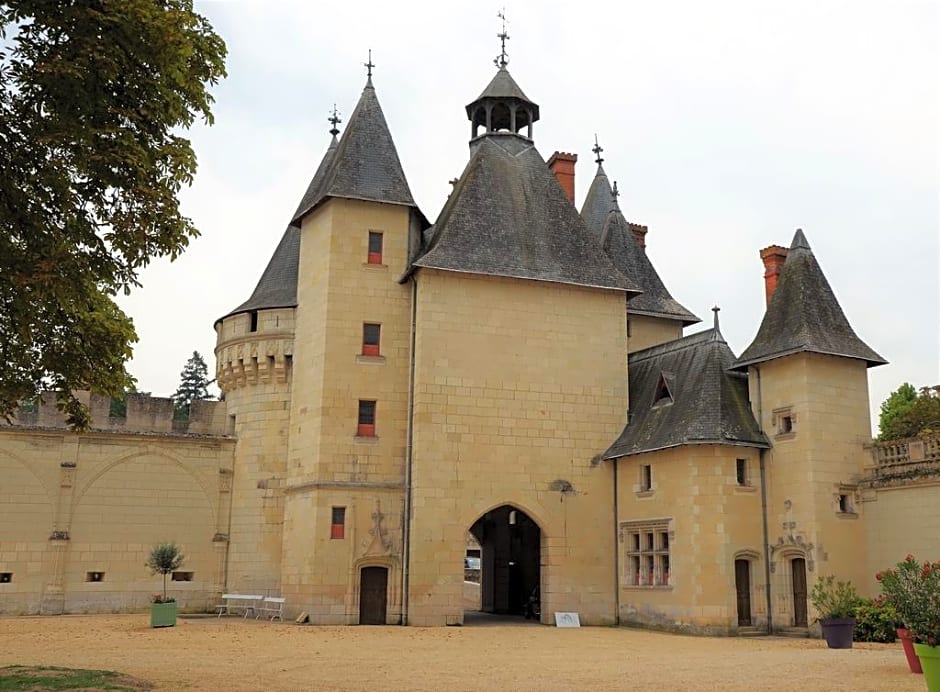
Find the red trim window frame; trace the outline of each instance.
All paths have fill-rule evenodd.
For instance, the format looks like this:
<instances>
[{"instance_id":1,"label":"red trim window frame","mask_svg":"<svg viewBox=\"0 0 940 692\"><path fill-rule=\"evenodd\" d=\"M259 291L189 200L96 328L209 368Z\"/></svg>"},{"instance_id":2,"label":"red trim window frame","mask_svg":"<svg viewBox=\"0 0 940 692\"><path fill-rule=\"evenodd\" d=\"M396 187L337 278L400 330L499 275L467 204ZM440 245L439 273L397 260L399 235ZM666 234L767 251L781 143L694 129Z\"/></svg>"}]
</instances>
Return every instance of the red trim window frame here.
<instances>
[{"instance_id":1,"label":"red trim window frame","mask_svg":"<svg viewBox=\"0 0 940 692\"><path fill-rule=\"evenodd\" d=\"M379 265L383 264L383 232L369 231L368 236L368 246L367 263Z\"/></svg>"},{"instance_id":2,"label":"red trim window frame","mask_svg":"<svg viewBox=\"0 0 940 692\"><path fill-rule=\"evenodd\" d=\"M366 356L380 356L380 348L381 325L374 323L363 323L363 331L361 355Z\"/></svg>"},{"instance_id":3,"label":"red trim window frame","mask_svg":"<svg viewBox=\"0 0 940 692\"><path fill-rule=\"evenodd\" d=\"M374 400L359 400L358 413L357 437L375 437L376 403Z\"/></svg>"},{"instance_id":4,"label":"red trim window frame","mask_svg":"<svg viewBox=\"0 0 940 692\"><path fill-rule=\"evenodd\" d=\"M332 507L331 514L331 524L330 539L344 539L345 529L345 507Z\"/></svg>"}]
</instances>

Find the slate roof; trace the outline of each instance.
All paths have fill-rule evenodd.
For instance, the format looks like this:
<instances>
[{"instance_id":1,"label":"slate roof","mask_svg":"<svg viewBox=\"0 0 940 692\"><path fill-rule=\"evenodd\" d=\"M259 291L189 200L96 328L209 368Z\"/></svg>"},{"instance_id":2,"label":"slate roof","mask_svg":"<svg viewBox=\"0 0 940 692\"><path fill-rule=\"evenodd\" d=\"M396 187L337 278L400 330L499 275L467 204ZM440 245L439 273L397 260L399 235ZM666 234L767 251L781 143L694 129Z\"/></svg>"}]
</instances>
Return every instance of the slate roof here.
<instances>
[{"instance_id":1,"label":"slate roof","mask_svg":"<svg viewBox=\"0 0 940 692\"><path fill-rule=\"evenodd\" d=\"M417 207L409 188L393 140L370 78L327 167L315 174L294 215L291 224L299 227L301 219L329 197L351 198Z\"/></svg>"},{"instance_id":2,"label":"slate roof","mask_svg":"<svg viewBox=\"0 0 940 692\"><path fill-rule=\"evenodd\" d=\"M630 300L628 310L633 313L678 320L685 326L699 322L699 318L672 298L644 250L636 239L620 209L602 165L598 163L598 169L589 189L580 213L588 227L595 235L614 264L622 273L635 281L643 293Z\"/></svg>"},{"instance_id":3,"label":"slate roof","mask_svg":"<svg viewBox=\"0 0 940 692\"><path fill-rule=\"evenodd\" d=\"M887 362L857 336L847 320L802 231L797 230L779 278L777 286L756 336L734 365L736 369L799 352L808 352L847 357L865 361L870 368Z\"/></svg>"},{"instance_id":4,"label":"slate roof","mask_svg":"<svg viewBox=\"0 0 940 692\"><path fill-rule=\"evenodd\" d=\"M468 117L472 117L472 111L478 102L485 99L493 99L502 100L512 98L523 101L534 106L534 120L538 120L538 106L530 99L524 93L509 73L505 66L501 66L493 78L477 99L466 107Z\"/></svg>"},{"instance_id":5,"label":"slate roof","mask_svg":"<svg viewBox=\"0 0 940 692\"><path fill-rule=\"evenodd\" d=\"M770 444L760 429L750 409L746 375L728 370L736 357L716 327L670 342L632 353L629 358L629 421L620 436L603 455L606 460L685 445L700 444L718 444L768 448ZM665 378L672 396L672 403L654 405L660 378Z\"/></svg>"},{"instance_id":6,"label":"slate roof","mask_svg":"<svg viewBox=\"0 0 940 692\"><path fill-rule=\"evenodd\" d=\"M230 312L226 317L236 314L255 310L288 307L295 307L297 303L297 291L300 232L299 228L288 226L283 235L257 285L249 299Z\"/></svg>"},{"instance_id":7,"label":"slate roof","mask_svg":"<svg viewBox=\"0 0 940 692\"><path fill-rule=\"evenodd\" d=\"M596 238L600 239L608 215L617 205L610 183L603 166L599 162L596 174L589 188L581 209L581 215L588 227L594 234Z\"/></svg>"},{"instance_id":8,"label":"slate roof","mask_svg":"<svg viewBox=\"0 0 940 692\"><path fill-rule=\"evenodd\" d=\"M428 234L429 245L413 266L487 275L494 275L637 292L636 284L617 270L591 234L530 140L513 134L495 133L474 140L471 158L435 223Z\"/></svg>"}]
</instances>

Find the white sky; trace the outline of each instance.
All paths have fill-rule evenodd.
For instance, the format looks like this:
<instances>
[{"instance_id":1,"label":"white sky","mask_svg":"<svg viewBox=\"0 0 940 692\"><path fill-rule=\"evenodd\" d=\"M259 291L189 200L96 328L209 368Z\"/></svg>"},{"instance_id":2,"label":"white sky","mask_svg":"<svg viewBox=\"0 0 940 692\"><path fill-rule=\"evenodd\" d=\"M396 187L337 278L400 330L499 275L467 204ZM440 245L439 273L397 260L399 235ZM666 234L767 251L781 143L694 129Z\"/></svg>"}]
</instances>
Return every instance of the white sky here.
<instances>
[{"instance_id":1,"label":"white sky","mask_svg":"<svg viewBox=\"0 0 940 692\"><path fill-rule=\"evenodd\" d=\"M764 312L763 270L757 250L771 244L789 245L797 226L805 233L850 322L864 340L891 363L870 371L872 410L904 380L919 386L940 383L940 178L939 3L834 0L663 2L507 2L509 71L542 112L533 137L545 160L556 150L578 153L576 200L579 209L595 170L591 148L597 132L609 177L618 182L626 218L649 226L648 253L672 295L710 325L712 305L721 305L721 330L736 354L751 342ZM249 297L329 142L327 117L335 101L345 121L364 87L367 50L372 49L375 85L415 200L432 221L468 158L469 125L463 108L485 88L495 71L499 4L435 2L202 2L196 4L228 44L228 79L214 90L216 125L190 131L200 165L194 185L182 193L183 207L203 233L177 262L156 261L141 274L144 287L119 302L134 320L140 338L130 368L142 390L166 397L174 391L186 359L198 349L214 371L215 321Z\"/></svg>"}]
</instances>

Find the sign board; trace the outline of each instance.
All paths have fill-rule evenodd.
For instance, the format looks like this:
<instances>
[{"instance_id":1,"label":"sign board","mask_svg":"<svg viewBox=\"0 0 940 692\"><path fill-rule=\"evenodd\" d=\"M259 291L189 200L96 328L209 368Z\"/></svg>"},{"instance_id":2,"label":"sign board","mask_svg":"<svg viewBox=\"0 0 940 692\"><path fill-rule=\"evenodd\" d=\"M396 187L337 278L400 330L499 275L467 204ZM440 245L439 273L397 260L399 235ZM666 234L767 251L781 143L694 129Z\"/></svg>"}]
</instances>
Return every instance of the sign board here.
<instances>
[{"instance_id":1,"label":"sign board","mask_svg":"<svg viewBox=\"0 0 940 692\"><path fill-rule=\"evenodd\" d=\"M575 612L554 612L556 627L563 628L579 628L580 626L579 613Z\"/></svg>"}]
</instances>

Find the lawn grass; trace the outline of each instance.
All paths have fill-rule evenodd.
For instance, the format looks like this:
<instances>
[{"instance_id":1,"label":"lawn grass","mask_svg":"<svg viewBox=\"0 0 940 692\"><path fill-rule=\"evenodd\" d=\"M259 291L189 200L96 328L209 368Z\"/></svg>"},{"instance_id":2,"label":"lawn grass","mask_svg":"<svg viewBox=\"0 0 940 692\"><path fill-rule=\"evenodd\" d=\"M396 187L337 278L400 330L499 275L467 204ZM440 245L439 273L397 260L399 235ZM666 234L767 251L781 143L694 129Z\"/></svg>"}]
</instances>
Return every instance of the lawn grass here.
<instances>
[{"instance_id":1,"label":"lawn grass","mask_svg":"<svg viewBox=\"0 0 940 692\"><path fill-rule=\"evenodd\" d=\"M106 690L127 691L148 690L152 689L152 684L114 671L75 669L57 667L12 665L0 669L0 690L33 690L38 692L48 690Z\"/></svg>"}]
</instances>

